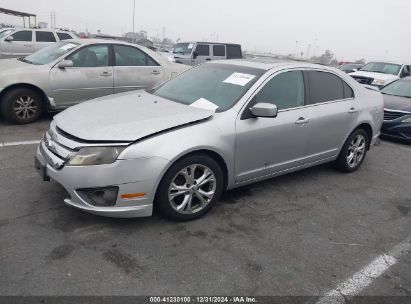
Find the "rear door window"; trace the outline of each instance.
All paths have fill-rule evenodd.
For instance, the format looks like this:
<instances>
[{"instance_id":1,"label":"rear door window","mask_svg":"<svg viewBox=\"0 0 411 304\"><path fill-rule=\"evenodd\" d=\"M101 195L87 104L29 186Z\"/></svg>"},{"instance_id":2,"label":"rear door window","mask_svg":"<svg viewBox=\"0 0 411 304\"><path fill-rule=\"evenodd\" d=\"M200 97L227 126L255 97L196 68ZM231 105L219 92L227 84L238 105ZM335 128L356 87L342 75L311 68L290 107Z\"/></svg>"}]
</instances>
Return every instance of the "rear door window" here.
<instances>
[{"instance_id":1,"label":"rear door window","mask_svg":"<svg viewBox=\"0 0 411 304\"><path fill-rule=\"evenodd\" d=\"M73 37L67 33L57 33L58 38L62 41L63 40L72 39Z\"/></svg>"},{"instance_id":2,"label":"rear door window","mask_svg":"<svg viewBox=\"0 0 411 304\"><path fill-rule=\"evenodd\" d=\"M115 65L118 66L160 66L157 62L144 52L141 50L135 47L120 45L114 45Z\"/></svg>"},{"instance_id":3,"label":"rear door window","mask_svg":"<svg viewBox=\"0 0 411 304\"><path fill-rule=\"evenodd\" d=\"M354 93L351 87L344 81L343 81L344 97L346 99L350 98L354 98Z\"/></svg>"},{"instance_id":4,"label":"rear door window","mask_svg":"<svg viewBox=\"0 0 411 304\"><path fill-rule=\"evenodd\" d=\"M53 33L52 32L44 31L36 31L36 42L56 42L56 39Z\"/></svg>"},{"instance_id":5,"label":"rear door window","mask_svg":"<svg viewBox=\"0 0 411 304\"><path fill-rule=\"evenodd\" d=\"M310 103L312 104L345 99L344 94L343 80L339 77L331 73L319 71L308 71L308 76L310 88ZM349 92L346 93L349 94Z\"/></svg>"}]
</instances>

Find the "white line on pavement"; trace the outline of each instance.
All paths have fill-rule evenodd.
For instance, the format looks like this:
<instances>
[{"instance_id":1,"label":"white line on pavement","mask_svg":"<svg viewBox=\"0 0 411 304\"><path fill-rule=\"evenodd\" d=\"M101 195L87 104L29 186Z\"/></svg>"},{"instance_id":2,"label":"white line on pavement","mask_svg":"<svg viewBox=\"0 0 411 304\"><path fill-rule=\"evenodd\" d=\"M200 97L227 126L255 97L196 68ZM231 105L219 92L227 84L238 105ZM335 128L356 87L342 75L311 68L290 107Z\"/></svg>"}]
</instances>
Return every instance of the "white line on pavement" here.
<instances>
[{"instance_id":1,"label":"white line on pavement","mask_svg":"<svg viewBox=\"0 0 411 304\"><path fill-rule=\"evenodd\" d=\"M32 145L37 144L41 141L39 140L27 140L29 141L24 141L6 142L0 142L0 147L14 146L23 145Z\"/></svg>"},{"instance_id":2,"label":"white line on pavement","mask_svg":"<svg viewBox=\"0 0 411 304\"><path fill-rule=\"evenodd\" d=\"M341 283L334 289L328 292L315 303L317 304L342 304L346 303L345 296L353 296L358 294L397 262L398 259L409 250L411 250L411 236L404 240L404 241L397 245L386 254L380 255L369 264L345 281Z\"/></svg>"}]
</instances>

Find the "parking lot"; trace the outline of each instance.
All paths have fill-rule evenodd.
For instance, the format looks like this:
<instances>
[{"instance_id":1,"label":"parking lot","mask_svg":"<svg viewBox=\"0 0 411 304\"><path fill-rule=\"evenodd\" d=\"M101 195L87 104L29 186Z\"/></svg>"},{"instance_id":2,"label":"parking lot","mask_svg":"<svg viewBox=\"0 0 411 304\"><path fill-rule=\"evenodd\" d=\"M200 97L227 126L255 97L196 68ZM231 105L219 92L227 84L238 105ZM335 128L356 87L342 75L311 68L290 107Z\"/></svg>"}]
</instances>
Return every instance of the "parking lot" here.
<instances>
[{"instance_id":1,"label":"parking lot","mask_svg":"<svg viewBox=\"0 0 411 304\"><path fill-rule=\"evenodd\" d=\"M384 141L370 151L361 169L353 174L343 174L335 171L329 164L280 177L225 193L220 203L206 216L196 221L181 223L172 222L160 216L132 219L110 219L84 213L64 205L65 192L59 184L43 182L33 168L33 157L37 146L26 141L39 140L51 120L47 117L37 123L21 126L8 125L0 119L0 295L7 295L238 295L293 295L316 296L332 291L380 256L384 256L395 248L406 249L400 252L396 251L395 261L386 261L391 267L379 276L364 276L371 281L358 291L360 295L372 295L411 296L411 253L409 249L411 226L411 146Z\"/></svg>"}]
</instances>

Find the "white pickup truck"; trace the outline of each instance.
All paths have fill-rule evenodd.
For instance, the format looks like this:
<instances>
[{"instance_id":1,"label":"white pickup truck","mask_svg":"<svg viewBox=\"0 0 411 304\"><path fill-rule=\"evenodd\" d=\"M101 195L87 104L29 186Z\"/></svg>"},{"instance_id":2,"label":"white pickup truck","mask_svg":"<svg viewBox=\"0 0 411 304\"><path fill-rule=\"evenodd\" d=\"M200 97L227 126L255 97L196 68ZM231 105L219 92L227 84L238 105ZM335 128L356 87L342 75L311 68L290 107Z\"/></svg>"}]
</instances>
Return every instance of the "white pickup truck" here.
<instances>
[{"instance_id":1,"label":"white pickup truck","mask_svg":"<svg viewBox=\"0 0 411 304\"><path fill-rule=\"evenodd\" d=\"M366 85L376 86L376 87L380 88L400 78L411 76L411 65L402 63L384 62L369 62L359 70L355 72L348 74L360 83Z\"/></svg>"}]
</instances>

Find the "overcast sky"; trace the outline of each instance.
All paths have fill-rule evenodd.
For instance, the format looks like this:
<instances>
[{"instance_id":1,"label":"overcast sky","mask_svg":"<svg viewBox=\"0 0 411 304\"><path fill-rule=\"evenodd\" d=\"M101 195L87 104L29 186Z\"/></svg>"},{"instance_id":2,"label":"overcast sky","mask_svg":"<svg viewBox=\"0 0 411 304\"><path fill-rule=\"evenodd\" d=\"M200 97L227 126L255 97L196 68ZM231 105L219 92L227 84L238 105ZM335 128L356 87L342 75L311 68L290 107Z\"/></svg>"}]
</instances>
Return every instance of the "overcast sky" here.
<instances>
[{"instance_id":1,"label":"overcast sky","mask_svg":"<svg viewBox=\"0 0 411 304\"><path fill-rule=\"evenodd\" d=\"M411 17L411 0L405 0L230 0L179 0L175 1L163 0L136 0L135 30L147 30L150 36L162 36L164 26L166 36L175 40L179 37L182 41L195 40L213 40L214 36L221 42L232 42L241 43L246 50L287 54L293 54L298 40L297 53L306 52L311 43L311 56L316 49L315 40L318 49L317 56L329 48L339 60L352 60L364 58L371 60L385 59L411 61L411 41L410 37ZM56 11L56 25L82 31L86 29L93 33L100 29L103 33L118 35L132 30L132 20L133 0L58 0L0 0L0 7L37 14L38 20L50 23L50 11ZM23 25L21 19L0 14L0 23L4 22Z\"/></svg>"}]
</instances>

